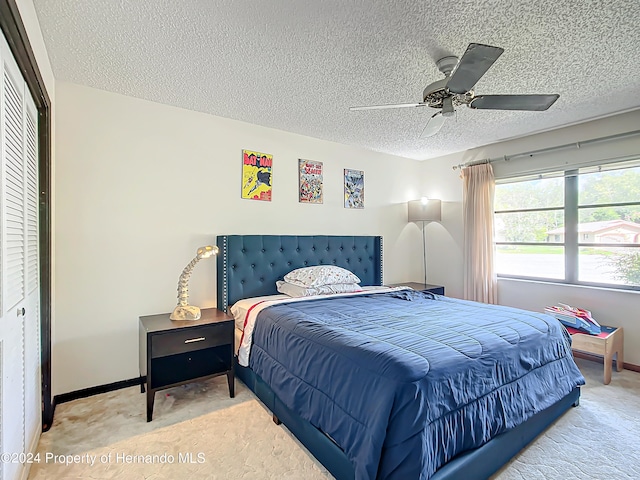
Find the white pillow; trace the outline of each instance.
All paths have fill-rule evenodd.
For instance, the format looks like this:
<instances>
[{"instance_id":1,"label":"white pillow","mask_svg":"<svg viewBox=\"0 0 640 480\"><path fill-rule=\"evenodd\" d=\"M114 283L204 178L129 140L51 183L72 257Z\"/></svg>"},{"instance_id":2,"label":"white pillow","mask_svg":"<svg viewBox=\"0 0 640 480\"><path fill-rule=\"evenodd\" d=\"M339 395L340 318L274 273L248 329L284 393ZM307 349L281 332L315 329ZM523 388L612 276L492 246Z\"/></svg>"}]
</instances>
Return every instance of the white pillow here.
<instances>
[{"instance_id":1,"label":"white pillow","mask_svg":"<svg viewBox=\"0 0 640 480\"><path fill-rule=\"evenodd\" d=\"M288 273L284 276L284 280L288 283L304 287L315 287L323 285L348 284L357 284L361 281L355 274L343 268L329 265L318 266L299 268Z\"/></svg>"},{"instance_id":2,"label":"white pillow","mask_svg":"<svg viewBox=\"0 0 640 480\"><path fill-rule=\"evenodd\" d=\"M304 287L283 281L277 281L276 283L278 291L292 297L302 297L318 295L325 295L339 293L347 293L364 291L357 283L343 284L321 285L314 287Z\"/></svg>"}]
</instances>

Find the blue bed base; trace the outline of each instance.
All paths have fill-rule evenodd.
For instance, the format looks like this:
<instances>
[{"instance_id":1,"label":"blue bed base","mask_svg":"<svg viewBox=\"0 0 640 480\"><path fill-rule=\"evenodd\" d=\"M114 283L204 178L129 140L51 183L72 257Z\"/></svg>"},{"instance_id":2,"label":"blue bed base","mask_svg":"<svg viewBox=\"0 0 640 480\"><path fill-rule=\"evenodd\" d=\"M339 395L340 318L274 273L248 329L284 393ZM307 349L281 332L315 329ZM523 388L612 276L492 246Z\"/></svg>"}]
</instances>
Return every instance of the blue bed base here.
<instances>
[{"instance_id":1,"label":"blue bed base","mask_svg":"<svg viewBox=\"0 0 640 480\"><path fill-rule=\"evenodd\" d=\"M362 285L382 285L382 238L377 236L296 236L254 235L218 236L217 244L220 250L217 266L217 296L218 308L224 311L238 299L277 293L275 282L293 269L312 265L331 264L347 268L357 274L363 280ZM532 441L567 410L579 404L580 388L575 388L572 392L550 407L535 415L524 423L496 437L478 449L463 453L442 467L432 476L430 480L479 480L486 479L496 472L524 447ZM236 375L294 435L337 480L350 480L354 478L354 469L344 452L322 432L285 406L266 383L250 369L236 364Z\"/></svg>"}]
</instances>

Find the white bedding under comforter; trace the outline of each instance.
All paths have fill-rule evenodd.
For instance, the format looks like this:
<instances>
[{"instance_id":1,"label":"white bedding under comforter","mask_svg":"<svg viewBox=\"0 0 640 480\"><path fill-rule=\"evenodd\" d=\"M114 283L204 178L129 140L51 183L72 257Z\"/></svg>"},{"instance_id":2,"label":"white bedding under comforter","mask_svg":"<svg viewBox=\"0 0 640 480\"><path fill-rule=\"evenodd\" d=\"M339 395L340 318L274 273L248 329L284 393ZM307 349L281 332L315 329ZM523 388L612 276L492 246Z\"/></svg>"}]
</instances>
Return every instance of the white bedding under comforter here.
<instances>
[{"instance_id":1,"label":"white bedding under comforter","mask_svg":"<svg viewBox=\"0 0 640 480\"><path fill-rule=\"evenodd\" d=\"M241 366L248 366L254 326L258 314L264 309L277 304L304 301L322 298L351 296L394 291L409 288L403 287L365 286L361 292L344 293L301 297L293 298L282 294L267 296L249 298L240 300L233 305L230 310L235 319L236 351L238 362Z\"/></svg>"}]
</instances>

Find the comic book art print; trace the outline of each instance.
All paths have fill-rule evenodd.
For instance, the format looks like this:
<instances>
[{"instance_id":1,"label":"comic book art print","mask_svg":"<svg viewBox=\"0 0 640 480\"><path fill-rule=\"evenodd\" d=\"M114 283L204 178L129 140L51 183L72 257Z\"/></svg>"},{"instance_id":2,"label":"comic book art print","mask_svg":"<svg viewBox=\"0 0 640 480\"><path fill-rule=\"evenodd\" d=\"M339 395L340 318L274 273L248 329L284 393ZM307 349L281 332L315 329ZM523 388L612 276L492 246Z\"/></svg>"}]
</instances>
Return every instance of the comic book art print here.
<instances>
[{"instance_id":1,"label":"comic book art print","mask_svg":"<svg viewBox=\"0 0 640 480\"><path fill-rule=\"evenodd\" d=\"M364 208L364 171L344 169L344 204L345 208L360 209Z\"/></svg>"},{"instance_id":2,"label":"comic book art print","mask_svg":"<svg viewBox=\"0 0 640 480\"><path fill-rule=\"evenodd\" d=\"M242 198L263 201L271 201L272 193L272 174L273 156L268 154L247 150L243 150L242 181Z\"/></svg>"},{"instance_id":3,"label":"comic book art print","mask_svg":"<svg viewBox=\"0 0 640 480\"><path fill-rule=\"evenodd\" d=\"M299 202L304 203L323 203L323 166L322 162L312 161L311 160L299 159Z\"/></svg>"}]
</instances>

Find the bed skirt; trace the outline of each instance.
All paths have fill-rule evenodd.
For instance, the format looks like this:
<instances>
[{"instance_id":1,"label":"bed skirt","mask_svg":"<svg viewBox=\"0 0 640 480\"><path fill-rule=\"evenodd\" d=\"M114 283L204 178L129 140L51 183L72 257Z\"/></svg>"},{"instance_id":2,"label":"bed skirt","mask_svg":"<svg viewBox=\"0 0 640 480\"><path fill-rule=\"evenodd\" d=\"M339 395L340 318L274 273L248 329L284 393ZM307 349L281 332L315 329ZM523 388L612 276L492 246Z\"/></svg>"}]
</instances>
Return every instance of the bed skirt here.
<instances>
[{"instance_id":1,"label":"bed skirt","mask_svg":"<svg viewBox=\"0 0 640 480\"><path fill-rule=\"evenodd\" d=\"M578 406L581 388L576 387L573 391L548 408L536 414L524 423L496 437L481 447L461 454L434 473L430 480L485 480L497 471L522 449L572 406ZM250 368L241 366L236 363L236 375L295 436L330 473L338 480L354 480L353 466L342 450L328 437L315 427L285 406L275 395L271 388L256 374Z\"/></svg>"}]
</instances>

